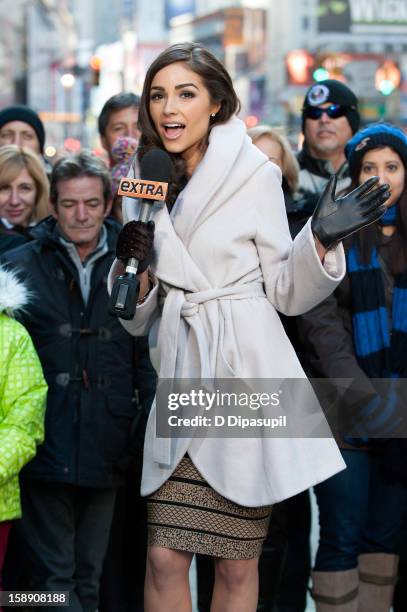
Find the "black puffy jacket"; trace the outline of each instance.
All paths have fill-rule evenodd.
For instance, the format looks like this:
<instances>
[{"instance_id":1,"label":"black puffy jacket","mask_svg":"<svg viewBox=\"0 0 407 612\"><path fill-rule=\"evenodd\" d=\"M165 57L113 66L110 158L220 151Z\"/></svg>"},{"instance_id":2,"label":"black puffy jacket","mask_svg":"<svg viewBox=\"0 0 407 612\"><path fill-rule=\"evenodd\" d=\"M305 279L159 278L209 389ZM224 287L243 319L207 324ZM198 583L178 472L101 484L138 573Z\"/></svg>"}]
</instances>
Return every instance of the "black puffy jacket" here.
<instances>
[{"instance_id":1,"label":"black puffy jacket","mask_svg":"<svg viewBox=\"0 0 407 612\"><path fill-rule=\"evenodd\" d=\"M114 247L120 226L111 221L106 221L108 252L95 262L91 279L91 288L87 305L83 301L76 268L59 239L55 221L49 217L33 229L33 241L5 254L2 260L6 267L15 269L33 293L32 301L21 318L32 338L40 358L49 388L45 423L46 437L35 458L24 470L25 475L43 480L95 487L116 486L122 482L129 455L131 430L137 407L134 397L135 367L135 341L123 328L116 318L108 314L107 276L114 257Z\"/></svg>"}]
</instances>

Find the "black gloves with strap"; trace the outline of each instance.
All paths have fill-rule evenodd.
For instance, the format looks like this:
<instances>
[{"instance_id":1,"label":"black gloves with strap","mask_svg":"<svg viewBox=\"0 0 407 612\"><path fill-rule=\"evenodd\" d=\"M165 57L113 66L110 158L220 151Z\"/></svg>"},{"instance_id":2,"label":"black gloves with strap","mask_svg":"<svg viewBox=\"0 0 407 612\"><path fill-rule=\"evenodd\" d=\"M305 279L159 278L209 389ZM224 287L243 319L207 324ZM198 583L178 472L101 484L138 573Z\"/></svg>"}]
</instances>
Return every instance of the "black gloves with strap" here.
<instances>
[{"instance_id":1,"label":"black gloves with strap","mask_svg":"<svg viewBox=\"0 0 407 612\"><path fill-rule=\"evenodd\" d=\"M376 221L383 215L386 210L385 201L390 197L389 184L378 187L379 177L372 177L351 192L341 197L335 198L336 176L332 175L327 184L324 191L319 199L311 220L311 229L321 244L328 249L351 234Z\"/></svg>"},{"instance_id":2,"label":"black gloves with strap","mask_svg":"<svg viewBox=\"0 0 407 612\"><path fill-rule=\"evenodd\" d=\"M153 220L146 223L139 221L131 221L124 226L119 234L116 247L116 257L126 263L131 258L136 258L139 263L137 270L139 274L146 270L152 259L153 252L154 232L155 226Z\"/></svg>"}]
</instances>

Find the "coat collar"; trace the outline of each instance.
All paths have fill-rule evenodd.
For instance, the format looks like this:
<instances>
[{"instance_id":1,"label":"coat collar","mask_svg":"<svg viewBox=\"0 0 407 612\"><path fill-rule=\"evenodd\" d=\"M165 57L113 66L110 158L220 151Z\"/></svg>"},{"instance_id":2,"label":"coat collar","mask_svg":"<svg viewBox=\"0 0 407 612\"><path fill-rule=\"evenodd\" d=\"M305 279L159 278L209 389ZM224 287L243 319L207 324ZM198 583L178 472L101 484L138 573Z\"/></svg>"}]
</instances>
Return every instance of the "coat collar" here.
<instances>
[{"instance_id":1,"label":"coat collar","mask_svg":"<svg viewBox=\"0 0 407 612\"><path fill-rule=\"evenodd\" d=\"M267 163L267 159L252 143L246 132L245 124L234 115L228 122L216 126L211 130L208 147L204 156L180 196L182 200L182 214L177 214L174 220L174 229L187 247L194 232L210 216L233 194L237 194L239 190L259 167Z\"/></svg>"}]
</instances>

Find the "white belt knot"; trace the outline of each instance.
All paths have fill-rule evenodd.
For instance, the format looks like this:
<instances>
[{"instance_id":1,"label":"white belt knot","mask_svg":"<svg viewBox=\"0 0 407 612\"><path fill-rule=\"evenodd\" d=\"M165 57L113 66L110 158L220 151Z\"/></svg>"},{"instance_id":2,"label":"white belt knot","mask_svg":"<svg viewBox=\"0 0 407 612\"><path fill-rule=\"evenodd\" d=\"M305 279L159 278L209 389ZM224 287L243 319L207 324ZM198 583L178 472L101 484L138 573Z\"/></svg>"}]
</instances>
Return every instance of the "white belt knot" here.
<instances>
[{"instance_id":1,"label":"white belt knot","mask_svg":"<svg viewBox=\"0 0 407 612\"><path fill-rule=\"evenodd\" d=\"M197 315L199 311L199 305L198 303L194 303L187 300L183 302L181 309L181 316L185 318L191 317Z\"/></svg>"}]
</instances>

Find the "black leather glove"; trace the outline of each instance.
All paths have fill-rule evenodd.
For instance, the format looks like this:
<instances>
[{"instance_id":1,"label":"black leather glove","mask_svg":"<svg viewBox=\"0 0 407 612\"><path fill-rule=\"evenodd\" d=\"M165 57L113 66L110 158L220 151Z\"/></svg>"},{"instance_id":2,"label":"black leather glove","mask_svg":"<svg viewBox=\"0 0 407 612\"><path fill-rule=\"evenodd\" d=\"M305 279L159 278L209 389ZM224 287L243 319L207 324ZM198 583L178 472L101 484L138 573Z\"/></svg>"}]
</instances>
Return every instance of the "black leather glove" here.
<instances>
[{"instance_id":1,"label":"black leather glove","mask_svg":"<svg viewBox=\"0 0 407 612\"><path fill-rule=\"evenodd\" d=\"M155 225L153 221L149 221L147 224L140 221L131 221L124 226L119 234L116 247L116 257L125 262L132 257L137 259L139 263L137 271L140 273L146 270L152 259L154 236L154 231Z\"/></svg>"},{"instance_id":2,"label":"black leather glove","mask_svg":"<svg viewBox=\"0 0 407 612\"><path fill-rule=\"evenodd\" d=\"M372 177L351 192L339 198L335 198L336 175L332 175L319 199L311 219L311 229L322 245L328 249L351 234L368 225L378 220L386 211L385 201L391 196L388 183L376 188L379 177Z\"/></svg>"}]
</instances>

